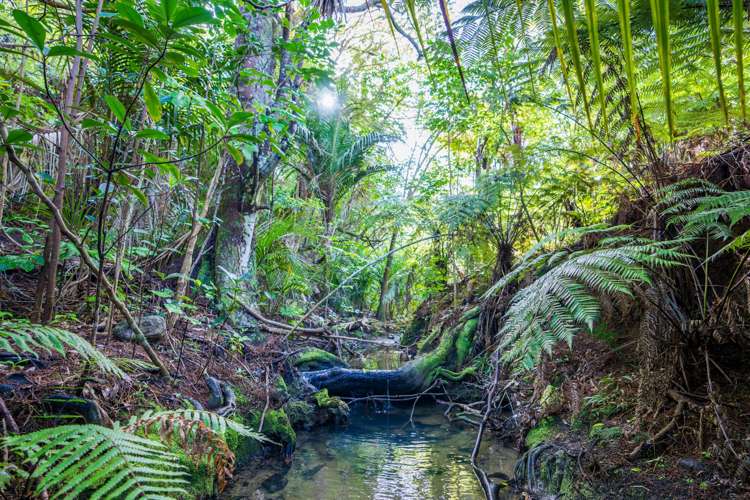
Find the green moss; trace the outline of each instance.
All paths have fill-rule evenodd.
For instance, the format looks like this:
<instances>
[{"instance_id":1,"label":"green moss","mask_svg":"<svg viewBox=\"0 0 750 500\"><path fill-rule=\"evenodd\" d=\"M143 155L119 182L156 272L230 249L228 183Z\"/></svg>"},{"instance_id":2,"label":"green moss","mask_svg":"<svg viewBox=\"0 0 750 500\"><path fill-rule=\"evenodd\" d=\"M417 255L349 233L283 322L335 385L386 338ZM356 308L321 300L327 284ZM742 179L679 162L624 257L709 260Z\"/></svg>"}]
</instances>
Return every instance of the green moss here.
<instances>
[{"instance_id":1,"label":"green moss","mask_svg":"<svg viewBox=\"0 0 750 500\"><path fill-rule=\"evenodd\" d=\"M608 427L601 423L595 423L591 428L589 433L589 437L596 440L601 441L610 441L618 439L622 436L622 430L619 426Z\"/></svg>"},{"instance_id":2,"label":"green moss","mask_svg":"<svg viewBox=\"0 0 750 500\"><path fill-rule=\"evenodd\" d=\"M310 348L296 356L292 364L299 369L304 371L326 369L334 367L345 366L347 364L333 354L318 348Z\"/></svg>"},{"instance_id":3,"label":"green moss","mask_svg":"<svg viewBox=\"0 0 750 500\"><path fill-rule=\"evenodd\" d=\"M533 428L528 433L525 439L525 443L528 448L532 448L541 443L552 439L558 433L558 427L554 418L552 417L545 417Z\"/></svg>"},{"instance_id":4,"label":"green moss","mask_svg":"<svg viewBox=\"0 0 750 500\"><path fill-rule=\"evenodd\" d=\"M453 371L442 367L438 367L435 372L435 378L442 378L454 382L458 382L462 380L466 377L475 375L477 370L474 366L470 366L465 368L458 372Z\"/></svg>"},{"instance_id":5,"label":"green moss","mask_svg":"<svg viewBox=\"0 0 750 500\"><path fill-rule=\"evenodd\" d=\"M554 385L548 384L545 388L540 398L540 405L543 411L547 413L553 413L558 411L563 402L563 396L560 390L556 387Z\"/></svg>"},{"instance_id":6,"label":"green moss","mask_svg":"<svg viewBox=\"0 0 750 500\"><path fill-rule=\"evenodd\" d=\"M314 423L315 411L313 405L306 401L302 400L289 401L284 406L284 410L288 416L290 423L293 428L308 428Z\"/></svg>"},{"instance_id":7,"label":"green moss","mask_svg":"<svg viewBox=\"0 0 750 500\"><path fill-rule=\"evenodd\" d=\"M461 367L469 354L473 346L473 339L478 323L478 319L474 318L466 321L456 341L456 366Z\"/></svg>"},{"instance_id":8,"label":"green moss","mask_svg":"<svg viewBox=\"0 0 750 500\"><path fill-rule=\"evenodd\" d=\"M427 348L432 345L432 344L441 332L440 328L435 328L425 337L421 339L417 342L417 352L421 353Z\"/></svg>"},{"instance_id":9,"label":"green moss","mask_svg":"<svg viewBox=\"0 0 750 500\"><path fill-rule=\"evenodd\" d=\"M313 398L314 398L319 408L327 409L328 408L335 408L345 410L348 412L349 409L347 404L342 400L338 397L333 396L329 396L328 389L323 389L313 394Z\"/></svg>"},{"instance_id":10,"label":"green moss","mask_svg":"<svg viewBox=\"0 0 750 500\"><path fill-rule=\"evenodd\" d=\"M296 443L296 433L292 427L288 417L283 409L274 410L270 408L265 414L263 425L261 432L272 440L281 444L286 448L293 448ZM259 427L260 419L262 413L259 411L254 411L249 414L249 421L250 427L256 429Z\"/></svg>"},{"instance_id":11,"label":"green moss","mask_svg":"<svg viewBox=\"0 0 750 500\"><path fill-rule=\"evenodd\" d=\"M473 319L478 318L479 315L481 311L481 306L477 306L471 309L470 309L461 315L460 322L466 322Z\"/></svg>"}]
</instances>

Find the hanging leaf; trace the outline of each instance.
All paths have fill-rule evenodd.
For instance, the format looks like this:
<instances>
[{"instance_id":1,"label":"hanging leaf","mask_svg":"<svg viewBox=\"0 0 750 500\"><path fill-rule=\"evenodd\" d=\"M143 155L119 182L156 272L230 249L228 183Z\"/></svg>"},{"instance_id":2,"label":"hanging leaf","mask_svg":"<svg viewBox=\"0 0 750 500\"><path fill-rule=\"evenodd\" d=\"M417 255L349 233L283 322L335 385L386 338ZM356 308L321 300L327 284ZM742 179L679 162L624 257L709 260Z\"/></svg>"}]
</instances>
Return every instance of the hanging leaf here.
<instances>
[{"instance_id":1,"label":"hanging leaf","mask_svg":"<svg viewBox=\"0 0 750 500\"><path fill-rule=\"evenodd\" d=\"M627 76L630 101L631 114L631 118L637 139L640 140L640 125L638 117L639 110L635 77L635 65L634 61L630 15L630 0L618 0L617 8L623 47L625 72Z\"/></svg>"},{"instance_id":2,"label":"hanging leaf","mask_svg":"<svg viewBox=\"0 0 750 500\"><path fill-rule=\"evenodd\" d=\"M418 40L422 54L424 58L429 72L431 73L431 70L427 53L426 47L421 31L416 10L416 0L405 0L405 4L408 15L417 35Z\"/></svg>"},{"instance_id":3,"label":"hanging leaf","mask_svg":"<svg viewBox=\"0 0 750 500\"><path fill-rule=\"evenodd\" d=\"M739 101L742 120L746 122L746 104L744 78L743 47L743 35L744 13L743 0L733 0L733 13L734 35L735 53L737 74L739 91Z\"/></svg>"},{"instance_id":4,"label":"hanging leaf","mask_svg":"<svg viewBox=\"0 0 750 500\"><path fill-rule=\"evenodd\" d=\"M33 45L39 50L43 52L46 36L46 31L43 25L36 19L30 16L24 11L15 9L12 12L13 17L19 26L29 38Z\"/></svg>"},{"instance_id":5,"label":"hanging leaf","mask_svg":"<svg viewBox=\"0 0 750 500\"><path fill-rule=\"evenodd\" d=\"M463 71L460 60L450 20L448 6L446 0L438 0L440 7L443 19L449 39L450 44L454 59L462 84L465 95L468 103L470 103L470 100Z\"/></svg>"},{"instance_id":6,"label":"hanging leaf","mask_svg":"<svg viewBox=\"0 0 750 500\"><path fill-rule=\"evenodd\" d=\"M594 73L601 111L601 118L600 123L602 124L605 136L607 133L606 96L604 92L604 88L602 72L598 26L598 21L596 9L595 0L585 0L584 3L588 29L591 54Z\"/></svg>"},{"instance_id":7,"label":"hanging leaf","mask_svg":"<svg viewBox=\"0 0 750 500\"><path fill-rule=\"evenodd\" d=\"M569 99L575 112L575 101L571 90L567 65L565 60L558 27L556 10L554 0L548 0L548 5L554 42L558 59Z\"/></svg>"},{"instance_id":8,"label":"hanging leaf","mask_svg":"<svg viewBox=\"0 0 750 500\"><path fill-rule=\"evenodd\" d=\"M136 137L141 138L160 140L169 140L169 135L159 130L150 128L146 128L141 130L136 133Z\"/></svg>"},{"instance_id":9,"label":"hanging leaf","mask_svg":"<svg viewBox=\"0 0 750 500\"><path fill-rule=\"evenodd\" d=\"M589 129L593 131L593 124L583 76L583 68L581 62L580 51L573 7L573 0L562 0L563 10L566 26L566 30L569 48L571 53L571 57L583 103L587 118Z\"/></svg>"},{"instance_id":10,"label":"hanging leaf","mask_svg":"<svg viewBox=\"0 0 750 500\"><path fill-rule=\"evenodd\" d=\"M146 82L144 86L144 99L147 111L154 123L158 123L162 117L162 108L161 103L158 97L150 83Z\"/></svg>"},{"instance_id":11,"label":"hanging leaf","mask_svg":"<svg viewBox=\"0 0 750 500\"><path fill-rule=\"evenodd\" d=\"M29 142L33 139L33 135L27 131L22 129L14 129L7 132L6 144L20 144Z\"/></svg>"},{"instance_id":12,"label":"hanging leaf","mask_svg":"<svg viewBox=\"0 0 750 500\"><path fill-rule=\"evenodd\" d=\"M660 69L662 77L662 83L668 127L670 137L674 137L675 132L672 102L671 67L671 50L669 32L669 0L649 0L652 18L656 36L657 50L659 58Z\"/></svg>"},{"instance_id":13,"label":"hanging leaf","mask_svg":"<svg viewBox=\"0 0 750 500\"><path fill-rule=\"evenodd\" d=\"M721 47L720 18L718 0L707 0L706 2L712 53L715 67L719 97L720 106L724 119L725 123L728 123L728 112L721 71Z\"/></svg>"},{"instance_id":14,"label":"hanging leaf","mask_svg":"<svg viewBox=\"0 0 750 500\"><path fill-rule=\"evenodd\" d=\"M177 6L177 0L161 0L161 5L162 11L167 22L171 21Z\"/></svg>"},{"instance_id":15,"label":"hanging leaf","mask_svg":"<svg viewBox=\"0 0 750 500\"><path fill-rule=\"evenodd\" d=\"M384 11L387 22L392 35L396 44L396 48L398 52L398 46L395 31L394 23L391 11L389 6L386 0L380 0L381 5Z\"/></svg>"},{"instance_id":16,"label":"hanging leaf","mask_svg":"<svg viewBox=\"0 0 750 500\"><path fill-rule=\"evenodd\" d=\"M98 57L93 54L86 52L75 49L77 48L66 46L58 45L50 48L46 53L47 57L57 57L61 56L68 57L73 57L78 56L98 61Z\"/></svg>"},{"instance_id":17,"label":"hanging leaf","mask_svg":"<svg viewBox=\"0 0 750 500\"><path fill-rule=\"evenodd\" d=\"M126 108L118 98L112 95L104 95L104 100L115 117L118 121L123 122L125 121Z\"/></svg>"}]
</instances>

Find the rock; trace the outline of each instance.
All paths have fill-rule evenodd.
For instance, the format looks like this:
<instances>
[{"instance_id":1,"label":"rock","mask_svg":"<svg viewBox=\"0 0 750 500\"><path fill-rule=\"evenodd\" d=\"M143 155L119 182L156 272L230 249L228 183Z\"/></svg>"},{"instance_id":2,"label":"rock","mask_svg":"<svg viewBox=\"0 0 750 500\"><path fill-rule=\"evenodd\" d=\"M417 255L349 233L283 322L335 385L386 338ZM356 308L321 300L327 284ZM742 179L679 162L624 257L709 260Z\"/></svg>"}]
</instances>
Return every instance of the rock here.
<instances>
[{"instance_id":1,"label":"rock","mask_svg":"<svg viewBox=\"0 0 750 500\"><path fill-rule=\"evenodd\" d=\"M686 457L678 460L677 465L682 468L687 470L699 472L704 471L708 468L706 463L701 460L694 458L690 457Z\"/></svg>"},{"instance_id":2,"label":"rock","mask_svg":"<svg viewBox=\"0 0 750 500\"><path fill-rule=\"evenodd\" d=\"M163 339L166 334L166 321L164 317L156 315L147 315L136 321L146 339L151 343L157 342ZM137 342L135 333L130 327L124 319L113 327L113 333L114 337L120 340L130 342Z\"/></svg>"},{"instance_id":3,"label":"rock","mask_svg":"<svg viewBox=\"0 0 750 500\"><path fill-rule=\"evenodd\" d=\"M551 415L559 412L562 408L564 400L562 392L556 387L550 384L545 387L545 388L540 398L540 405L544 414Z\"/></svg>"}]
</instances>

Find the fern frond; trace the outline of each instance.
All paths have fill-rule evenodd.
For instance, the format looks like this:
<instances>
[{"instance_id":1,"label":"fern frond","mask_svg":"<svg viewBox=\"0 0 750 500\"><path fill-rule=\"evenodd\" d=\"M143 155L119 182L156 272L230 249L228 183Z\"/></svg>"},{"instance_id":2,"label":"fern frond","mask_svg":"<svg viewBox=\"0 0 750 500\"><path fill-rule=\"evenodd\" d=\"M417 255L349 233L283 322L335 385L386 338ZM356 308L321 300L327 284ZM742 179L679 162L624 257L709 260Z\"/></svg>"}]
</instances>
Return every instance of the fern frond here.
<instances>
[{"instance_id":1,"label":"fern frond","mask_svg":"<svg viewBox=\"0 0 750 500\"><path fill-rule=\"evenodd\" d=\"M219 415L214 412L204 410L184 409L178 410L172 410L156 412L145 412L139 417L133 418L129 423L127 428L131 428L133 425L138 426L138 421L166 417L178 417L190 421L200 422L211 430L224 436L228 429L233 431L240 435L262 441L270 441L263 434L259 433L240 423Z\"/></svg>"},{"instance_id":2,"label":"fern frond","mask_svg":"<svg viewBox=\"0 0 750 500\"><path fill-rule=\"evenodd\" d=\"M179 458L168 450L163 444L126 432L118 427L112 429L95 425L67 425L46 429L32 433L7 437L2 441L8 448L24 457L26 462L35 466L31 477L37 480L36 494L40 495L45 491L51 492L53 498L77 499L85 495L92 499L178 498L188 494L184 487L188 484L185 468L179 462Z\"/></svg>"},{"instance_id":3,"label":"fern frond","mask_svg":"<svg viewBox=\"0 0 750 500\"><path fill-rule=\"evenodd\" d=\"M596 248L575 251L565 250L541 251L550 240L560 238L556 235L547 238L528 253L512 271L488 290L485 298L513 282L517 282L532 273L540 273L538 278L515 294L503 319L503 326L499 332L504 360L511 363L519 362L525 367L533 366L544 351L549 352L557 342L564 341L571 345L575 335L583 329L592 330L600 315L599 296L631 295L633 286L642 283L650 283L652 269L676 266L689 259L689 255L679 251L685 240L676 240L659 242L630 236L614 236L602 239ZM598 226L594 228L577 228L577 233L606 232L606 228Z\"/></svg>"},{"instance_id":4,"label":"fern frond","mask_svg":"<svg viewBox=\"0 0 750 500\"><path fill-rule=\"evenodd\" d=\"M25 321L15 320L0 321L0 350L8 351L15 354L19 352L38 356L40 352L49 353L56 353L65 357L68 350L74 351L84 359L93 363L101 370L106 373L121 378L127 378L124 372L110 359L80 336L63 329L46 325L34 324Z\"/></svg>"}]
</instances>

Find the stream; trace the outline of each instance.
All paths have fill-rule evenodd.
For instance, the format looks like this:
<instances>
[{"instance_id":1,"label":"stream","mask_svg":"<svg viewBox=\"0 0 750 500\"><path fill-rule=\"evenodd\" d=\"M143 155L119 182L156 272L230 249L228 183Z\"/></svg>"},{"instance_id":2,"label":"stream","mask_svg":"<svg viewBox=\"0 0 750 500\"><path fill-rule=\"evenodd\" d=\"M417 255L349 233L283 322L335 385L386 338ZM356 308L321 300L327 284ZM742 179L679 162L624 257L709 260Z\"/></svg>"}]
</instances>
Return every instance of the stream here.
<instances>
[{"instance_id":1,"label":"stream","mask_svg":"<svg viewBox=\"0 0 750 500\"><path fill-rule=\"evenodd\" d=\"M447 421L440 407L428 403L415 407L413 423L409 422L411 406L403 407L390 406L377 411L370 405L354 405L348 426L318 428L308 432L299 431L297 447L291 464L238 470L231 488L223 498L240 499L314 499L318 500L389 499L479 499L485 498L469 462L476 434L476 427ZM493 482L502 483L512 475L517 453L495 442L487 434L482 446L480 464ZM502 489L499 498L519 498L509 489Z\"/></svg>"}]
</instances>

